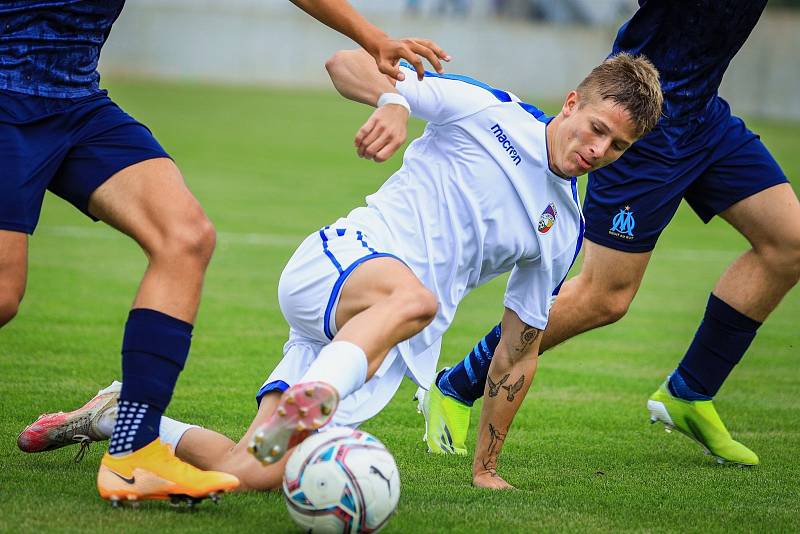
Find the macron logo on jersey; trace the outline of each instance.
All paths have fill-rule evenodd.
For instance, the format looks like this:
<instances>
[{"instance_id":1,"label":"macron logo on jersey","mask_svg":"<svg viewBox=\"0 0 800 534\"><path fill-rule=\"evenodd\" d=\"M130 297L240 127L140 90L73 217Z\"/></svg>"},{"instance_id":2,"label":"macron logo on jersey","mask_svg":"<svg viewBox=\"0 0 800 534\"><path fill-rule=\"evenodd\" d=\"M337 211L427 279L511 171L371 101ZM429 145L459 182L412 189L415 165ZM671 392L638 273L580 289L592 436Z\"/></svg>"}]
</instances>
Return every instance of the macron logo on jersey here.
<instances>
[{"instance_id":1,"label":"macron logo on jersey","mask_svg":"<svg viewBox=\"0 0 800 534\"><path fill-rule=\"evenodd\" d=\"M505 134L503 130L498 124L494 124L490 129L490 130L504 149L510 156L514 164L518 166L522 159L516 149Z\"/></svg>"}]
</instances>

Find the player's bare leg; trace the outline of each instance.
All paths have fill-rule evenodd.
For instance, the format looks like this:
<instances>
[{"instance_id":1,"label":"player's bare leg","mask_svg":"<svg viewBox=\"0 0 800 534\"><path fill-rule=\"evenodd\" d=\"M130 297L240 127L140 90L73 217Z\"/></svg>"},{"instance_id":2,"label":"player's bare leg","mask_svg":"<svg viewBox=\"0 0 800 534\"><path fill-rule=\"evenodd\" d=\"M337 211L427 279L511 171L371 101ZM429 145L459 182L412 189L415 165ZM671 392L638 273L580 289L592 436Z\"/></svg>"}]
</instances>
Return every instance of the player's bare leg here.
<instances>
[{"instance_id":1,"label":"player's bare leg","mask_svg":"<svg viewBox=\"0 0 800 534\"><path fill-rule=\"evenodd\" d=\"M123 385L119 403L119 412L109 451L102 460L98 477L98 488L102 497L111 500L166 499L176 495L185 496L190 502L236 488L239 482L229 474L201 471L181 461L157 438L160 415L166 407L188 351L192 323L196 316L205 270L215 246L214 228L186 186L175 164L169 158L157 158L135 164L115 174L90 196L89 210L93 215L136 240L147 256L148 265L134 301L123 344ZM158 399L144 402L143 397ZM158 370L151 370L157 363Z\"/></svg>"},{"instance_id":2,"label":"player's bare leg","mask_svg":"<svg viewBox=\"0 0 800 534\"><path fill-rule=\"evenodd\" d=\"M144 161L122 170L98 188L90 198L89 211L96 217L131 237L141 246L148 259L148 265L134 300L133 307L154 309L187 322L194 322L199 304L204 275L215 246L215 230L199 204L186 186L178 169L170 159L159 158Z\"/></svg>"},{"instance_id":3,"label":"player's bare leg","mask_svg":"<svg viewBox=\"0 0 800 534\"><path fill-rule=\"evenodd\" d=\"M256 430L267 422L274 412L280 400L280 392L267 393L263 398L256 415L245 434L237 443L223 435L205 428L191 428L182 437L176 449L176 455L183 460L202 469L226 472L235 475L240 481L239 491L262 491L278 489L281 485L285 464L290 456L291 449L279 461L264 467L248 450Z\"/></svg>"},{"instance_id":4,"label":"player's bare leg","mask_svg":"<svg viewBox=\"0 0 800 534\"><path fill-rule=\"evenodd\" d=\"M331 418L340 397L346 396L357 389L376 372L392 347L419 332L433 320L438 309L436 298L403 263L395 259L383 257L367 261L358 266L344 284L336 311L337 332L332 342L322 350L300 382L284 392L273 417L254 434L250 446L251 452L265 464L271 464L281 459L288 448L302 440L309 432L326 424Z\"/></svg>"},{"instance_id":5,"label":"player's bare leg","mask_svg":"<svg viewBox=\"0 0 800 534\"><path fill-rule=\"evenodd\" d=\"M616 250L597 244L587 239L584 242L584 258L580 273L564 282L558 297L552 307L547 328L544 333L541 345L542 352L583 332L618 321L625 315L639 288L652 252L633 253Z\"/></svg>"},{"instance_id":6,"label":"player's bare leg","mask_svg":"<svg viewBox=\"0 0 800 534\"><path fill-rule=\"evenodd\" d=\"M16 315L25 291L27 275L27 259L28 235L22 232L0 230L0 327L11 321Z\"/></svg>"},{"instance_id":7,"label":"player's bare leg","mask_svg":"<svg viewBox=\"0 0 800 534\"><path fill-rule=\"evenodd\" d=\"M730 224L748 240L752 247L729 266L716 285L713 291L715 295L740 312L757 321L763 322L800 278L800 204L790 184L781 184L760 192L737 203L719 215ZM764 213L770 213L766 219Z\"/></svg>"},{"instance_id":8,"label":"player's bare leg","mask_svg":"<svg viewBox=\"0 0 800 534\"><path fill-rule=\"evenodd\" d=\"M265 469L246 449L256 428L265 422L273 413L280 397L280 391L264 394L258 412L247 431L238 444L221 433L162 417L160 433L163 442L175 444L175 456L199 469L225 472L238 477L242 481L239 490L267 490L279 488L281 482L285 460ZM122 384L115 382L103 389L83 406L74 411L45 414L23 431L18 442L21 450L25 452L42 452L80 443L81 448L76 455L76 462L80 460L88 449L88 441L104 441L109 439L116 417L117 398Z\"/></svg>"},{"instance_id":9,"label":"player's bare leg","mask_svg":"<svg viewBox=\"0 0 800 534\"><path fill-rule=\"evenodd\" d=\"M438 303L435 296L425 287L409 268L399 261L391 258L379 258L362 263L350 276L344 285L336 313L337 333L333 340L351 342L362 348L367 355L368 365L367 378L371 377L379 367L389 350L397 344L417 334L433 320L438 310Z\"/></svg>"}]
</instances>

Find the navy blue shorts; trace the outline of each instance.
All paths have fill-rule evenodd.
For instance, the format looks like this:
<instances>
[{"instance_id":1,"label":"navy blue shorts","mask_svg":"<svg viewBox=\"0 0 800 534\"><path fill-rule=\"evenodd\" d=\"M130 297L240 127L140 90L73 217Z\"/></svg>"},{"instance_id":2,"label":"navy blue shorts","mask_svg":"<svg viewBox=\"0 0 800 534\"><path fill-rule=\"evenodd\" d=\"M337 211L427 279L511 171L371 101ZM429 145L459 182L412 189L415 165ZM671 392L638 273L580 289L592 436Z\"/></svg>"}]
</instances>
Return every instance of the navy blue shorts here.
<instances>
[{"instance_id":1,"label":"navy blue shorts","mask_svg":"<svg viewBox=\"0 0 800 534\"><path fill-rule=\"evenodd\" d=\"M660 234L671 220L683 197L705 223L737 202L770 187L788 181L781 169L757 135L748 129L740 118L730 115L726 104L722 101L724 114L710 126L703 127L689 143L674 137L674 131L656 130L635 144L615 163L590 174L583 209L586 222L586 238L595 243L624 252L647 252L654 248Z\"/></svg>"},{"instance_id":2,"label":"navy blue shorts","mask_svg":"<svg viewBox=\"0 0 800 534\"><path fill-rule=\"evenodd\" d=\"M147 159L169 157L147 128L124 112L103 92L92 96L74 100L45 98L0 91L0 229L16 231L32 234L38 222L45 191L49 190L68 201L89 216L88 209L89 196L105 181L120 170Z\"/></svg>"}]
</instances>

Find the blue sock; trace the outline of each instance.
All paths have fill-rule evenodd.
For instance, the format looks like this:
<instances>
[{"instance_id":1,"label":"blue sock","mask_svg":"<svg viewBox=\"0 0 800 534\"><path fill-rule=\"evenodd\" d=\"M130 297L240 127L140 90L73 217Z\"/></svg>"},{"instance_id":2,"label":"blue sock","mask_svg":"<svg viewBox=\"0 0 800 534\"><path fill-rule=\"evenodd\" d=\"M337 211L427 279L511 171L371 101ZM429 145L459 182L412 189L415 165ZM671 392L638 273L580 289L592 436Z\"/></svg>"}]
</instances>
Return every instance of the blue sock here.
<instances>
[{"instance_id":1,"label":"blue sock","mask_svg":"<svg viewBox=\"0 0 800 534\"><path fill-rule=\"evenodd\" d=\"M670 389L675 396L682 397L679 381L683 383L692 392L711 399L718 391L734 367L738 364L754 338L761 323L752 319L737 311L712 293L709 298L704 317L687 352L673 375L676 379L670 379Z\"/></svg>"},{"instance_id":2,"label":"blue sock","mask_svg":"<svg viewBox=\"0 0 800 534\"><path fill-rule=\"evenodd\" d=\"M501 329L499 323L481 340L463 360L453 367L442 371L436 379L436 384L442 393L470 406L483 395L487 376L492 357L500 339Z\"/></svg>"},{"instance_id":3,"label":"blue sock","mask_svg":"<svg viewBox=\"0 0 800 534\"><path fill-rule=\"evenodd\" d=\"M700 394L693 390L688 386L679 369L675 369L668 379L668 389L672 395L681 399L689 401L707 400L711 400L712 397Z\"/></svg>"},{"instance_id":4,"label":"blue sock","mask_svg":"<svg viewBox=\"0 0 800 534\"><path fill-rule=\"evenodd\" d=\"M123 454L137 450L149 444L158 437L161 417L170 401L178 377L187 358L191 341L192 325L157 311L148 309L135 309L130 312L126 325L122 348L122 371L123 383L119 401L119 411L109 447L109 454Z\"/></svg>"}]
</instances>

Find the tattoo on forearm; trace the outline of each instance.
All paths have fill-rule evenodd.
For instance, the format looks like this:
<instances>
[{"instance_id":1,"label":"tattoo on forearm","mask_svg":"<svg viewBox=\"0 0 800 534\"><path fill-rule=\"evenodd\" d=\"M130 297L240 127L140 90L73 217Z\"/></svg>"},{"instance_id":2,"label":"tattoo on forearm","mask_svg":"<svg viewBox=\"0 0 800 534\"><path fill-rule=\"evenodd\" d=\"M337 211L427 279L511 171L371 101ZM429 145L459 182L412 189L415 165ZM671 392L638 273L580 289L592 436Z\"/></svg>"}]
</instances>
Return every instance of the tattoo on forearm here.
<instances>
[{"instance_id":1,"label":"tattoo on forearm","mask_svg":"<svg viewBox=\"0 0 800 534\"><path fill-rule=\"evenodd\" d=\"M498 395L500 388L509 378L510 374L505 374L497 383L492 380L491 376L487 375L487 384L489 389L488 393L489 397L494 397Z\"/></svg>"},{"instance_id":2,"label":"tattoo on forearm","mask_svg":"<svg viewBox=\"0 0 800 534\"><path fill-rule=\"evenodd\" d=\"M519 379L512 385L502 386L503 389L507 390L507 399L509 402L514 401L515 394L521 390L524 384L524 379L525 381L524 375L521 375Z\"/></svg>"}]
</instances>

